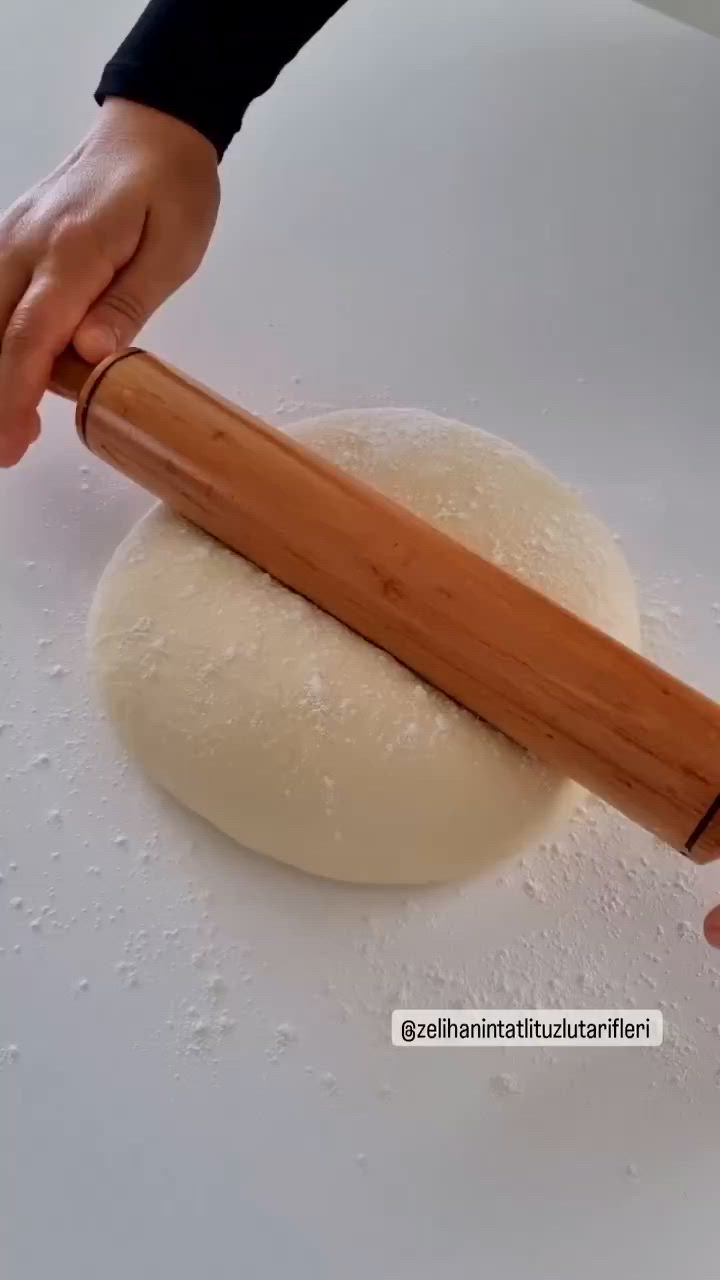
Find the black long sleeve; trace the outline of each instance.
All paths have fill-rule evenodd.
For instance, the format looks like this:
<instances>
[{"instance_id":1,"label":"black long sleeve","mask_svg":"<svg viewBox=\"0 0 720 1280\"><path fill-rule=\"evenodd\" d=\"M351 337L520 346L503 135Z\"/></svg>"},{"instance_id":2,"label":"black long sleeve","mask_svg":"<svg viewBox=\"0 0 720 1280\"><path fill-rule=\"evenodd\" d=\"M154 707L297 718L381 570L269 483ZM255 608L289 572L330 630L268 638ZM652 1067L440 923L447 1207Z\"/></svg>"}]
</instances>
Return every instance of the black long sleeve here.
<instances>
[{"instance_id":1,"label":"black long sleeve","mask_svg":"<svg viewBox=\"0 0 720 1280\"><path fill-rule=\"evenodd\" d=\"M120 97L161 110L193 126L213 143L221 157L239 127L248 105L271 86L282 69L346 0L304 0L288 5L266 3L261 0L152 0L104 70L95 97L100 105L108 95Z\"/></svg>"}]
</instances>

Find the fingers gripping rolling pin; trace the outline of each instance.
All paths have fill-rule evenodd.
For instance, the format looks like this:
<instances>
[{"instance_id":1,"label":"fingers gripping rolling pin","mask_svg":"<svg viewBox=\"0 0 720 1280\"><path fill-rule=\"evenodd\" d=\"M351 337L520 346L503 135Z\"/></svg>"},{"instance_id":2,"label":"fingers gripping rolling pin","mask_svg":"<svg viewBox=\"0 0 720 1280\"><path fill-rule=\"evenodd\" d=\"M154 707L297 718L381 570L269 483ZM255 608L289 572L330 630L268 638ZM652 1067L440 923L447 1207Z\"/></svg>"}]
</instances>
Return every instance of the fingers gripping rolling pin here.
<instances>
[{"instance_id":1,"label":"fingers gripping rolling pin","mask_svg":"<svg viewBox=\"0 0 720 1280\"><path fill-rule=\"evenodd\" d=\"M720 855L720 706L325 460L290 437L221 398L149 354L130 349L93 369L69 352L56 363L51 389L77 402L77 429L90 450L170 505L173 509L400 660L415 672L563 774L568 775L700 864Z\"/></svg>"}]
</instances>

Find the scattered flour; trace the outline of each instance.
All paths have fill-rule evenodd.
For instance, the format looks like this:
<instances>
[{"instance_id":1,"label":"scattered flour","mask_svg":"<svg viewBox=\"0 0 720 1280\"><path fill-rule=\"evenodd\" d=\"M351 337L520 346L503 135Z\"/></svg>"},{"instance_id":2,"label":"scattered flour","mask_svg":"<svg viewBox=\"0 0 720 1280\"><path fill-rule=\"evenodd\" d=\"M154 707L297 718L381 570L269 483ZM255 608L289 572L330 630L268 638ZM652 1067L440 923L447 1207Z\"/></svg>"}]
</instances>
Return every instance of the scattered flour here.
<instances>
[{"instance_id":1,"label":"scattered flour","mask_svg":"<svg viewBox=\"0 0 720 1280\"><path fill-rule=\"evenodd\" d=\"M266 1052L269 1059L273 1062L279 1062L290 1046L294 1045L299 1039L299 1034L296 1028L290 1023L281 1023L275 1028L273 1041L270 1047Z\"/></svg>"},{"instance_id":2,"label":"scattered flour","mask_svg":"<svg viewBox=\"0 0 720 1280\"><path fill-rule=\"evenodd\" d=\"M514 1094L519 1094L523 1092L523 1087L517 1076L511 1073L501 1073L492 1077L490 1081L490 1086L493 1092L500 1096Z\"/></svg>"}]
</instances>

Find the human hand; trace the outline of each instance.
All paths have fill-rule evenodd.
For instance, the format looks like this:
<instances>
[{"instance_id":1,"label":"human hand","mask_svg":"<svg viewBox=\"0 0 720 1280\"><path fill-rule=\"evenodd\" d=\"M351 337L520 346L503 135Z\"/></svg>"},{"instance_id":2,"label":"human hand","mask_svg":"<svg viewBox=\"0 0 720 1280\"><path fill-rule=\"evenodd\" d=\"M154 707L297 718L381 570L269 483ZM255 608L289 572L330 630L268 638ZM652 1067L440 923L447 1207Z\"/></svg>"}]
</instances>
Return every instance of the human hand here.
<instances>
[{"instance_id":1,"label":"human hand","mask_svg":"<svg viewBox=\"0 0 720 1280\"><path fill-rule=\"evenodd\" d=\"M107 99L92 131L53 173L17 201L0 220L0 467L17 464L40 431L38 404L48 384L54 359L70 342L84 359L94 364L129 344L153 312L195 272L205 254L216 220L219 203L218 159L213 145L191 127L163 113L120 99Z\"/></svg>"},{"instance_id":2,"label":"human hand","mask_svg":"<svg viewBox=\"0 0 720 1280\"><path fill-rule=\"evenodd\" d=\"M707 942L713 947L720 948L720 905L710 911L706 917L704 923L704 934Z\"/></svg>"}]
</instances>

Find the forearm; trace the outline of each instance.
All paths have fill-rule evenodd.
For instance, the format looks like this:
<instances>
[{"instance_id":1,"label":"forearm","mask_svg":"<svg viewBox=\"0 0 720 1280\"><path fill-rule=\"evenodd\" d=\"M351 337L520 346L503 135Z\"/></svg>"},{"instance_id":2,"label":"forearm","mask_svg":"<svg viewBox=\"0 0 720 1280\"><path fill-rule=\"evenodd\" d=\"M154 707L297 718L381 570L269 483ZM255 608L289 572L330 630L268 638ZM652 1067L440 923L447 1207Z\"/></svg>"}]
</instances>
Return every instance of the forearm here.
<instances>
[{"instance_id":1,"label":"forearm","mask_svg":"<svg viewBox=\"0 0 720 1280\"><path fill-rule=\"evenodd\" d=\"M152 0L105 69L96 96L100 104L108 96L122 97L161 110L192 126L211 141L221 157L240 125L248 105L272 85L280 71L343 4L345 0L308 0L288 6L265 3L261 0Z\"/></svg>"}]
</instances>

